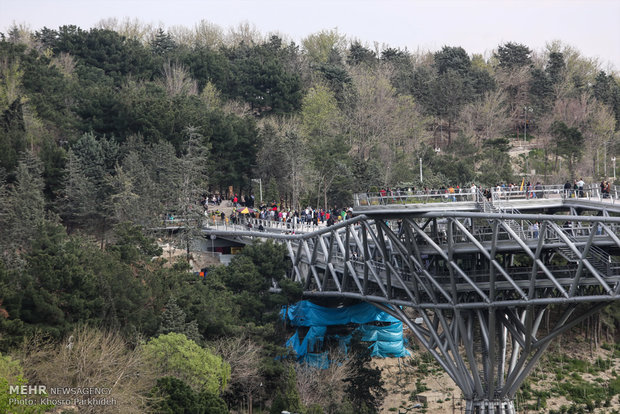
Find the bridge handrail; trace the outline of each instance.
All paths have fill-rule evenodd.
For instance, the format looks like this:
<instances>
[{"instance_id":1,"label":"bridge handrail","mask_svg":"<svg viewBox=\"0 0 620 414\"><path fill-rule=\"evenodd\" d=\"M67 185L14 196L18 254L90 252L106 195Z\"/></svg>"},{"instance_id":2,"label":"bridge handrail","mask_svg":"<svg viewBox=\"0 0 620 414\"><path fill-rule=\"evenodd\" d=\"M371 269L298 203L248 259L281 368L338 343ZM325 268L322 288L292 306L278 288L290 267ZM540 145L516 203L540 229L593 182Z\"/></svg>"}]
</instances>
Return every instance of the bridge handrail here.
<instances>
[{"instance_id":1,"label":"bridge handrail","mask_svg":"<svg viewBox=\"0 0 620 414\"><path fill-rule=\"evenodd\" d=\"M599 201L608 199L613 205L619 201L620 189L617 185L612 186L610 194L602 195L599 184L588 184L584 186L582 191L573 188L565 190L563 184L554 184L552 185L532 185L528 187L522 187L518 185L511 187L504 187L498 186L490 188L493 201L507 201L523 199L562 199L577 198L594 199ZM470 188L455 188L453 194L447 189L434 189L410 191L392 190L391 191L358 193L354 194L354 203L356 207L363 206L401 204L422 204L442 202L477 201L476 197L481 194L479 186L474 193Z\"/></svg>"},{"instance_id":2,"label":"bridge handrail","mask_svg":"<svg viewBox=\"0 0 620 414\"><path fill-rule=\"evenodd\" d=\"M410 191L391 191L389 195L378 192L358 193L354 194L354 206L375 205L406 204L420 204L463 201L475 201L474 196L468 188L465 192L463 189L450 193L445 189L443 190L433 190L409 192Z\"/></svg>"}]
</instances>

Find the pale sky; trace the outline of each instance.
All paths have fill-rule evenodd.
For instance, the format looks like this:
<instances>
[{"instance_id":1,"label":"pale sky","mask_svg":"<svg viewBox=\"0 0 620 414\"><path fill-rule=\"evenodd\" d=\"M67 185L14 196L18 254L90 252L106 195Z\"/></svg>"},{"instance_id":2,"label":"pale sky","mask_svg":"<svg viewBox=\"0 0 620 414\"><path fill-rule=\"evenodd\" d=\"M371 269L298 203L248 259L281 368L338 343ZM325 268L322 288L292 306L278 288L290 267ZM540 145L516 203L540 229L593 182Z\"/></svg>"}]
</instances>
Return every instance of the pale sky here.
<instances>
[{"instance_id":1,"label":"pale sky","mask_svg":"<svg viewBox=\"0 0 620 414\"><path fill-rule=\"evenodd\" d=\"M499 45L510 41L524 44L536 51L542 51L548 42L558 40L579 50L583 56L598 59L602 69L620 71L620 0L361 0L102 0L0 0L0 31L5 33L12 24L24 24L33 31L45 27L56 29L62 25L73 24L87 30L103 19L114 17L120 20L128 18L169 28L178 24L192 29L198 21L205 20L227 29L242 22L249 22L263 33L276 32L284 34L297 43L303 38L320 30L337 28L339 33L371 45L376 42L394 47L435 51L444 46L462 46L469 54L478 53L487 55Z\"/></svg>"}]
</instances>

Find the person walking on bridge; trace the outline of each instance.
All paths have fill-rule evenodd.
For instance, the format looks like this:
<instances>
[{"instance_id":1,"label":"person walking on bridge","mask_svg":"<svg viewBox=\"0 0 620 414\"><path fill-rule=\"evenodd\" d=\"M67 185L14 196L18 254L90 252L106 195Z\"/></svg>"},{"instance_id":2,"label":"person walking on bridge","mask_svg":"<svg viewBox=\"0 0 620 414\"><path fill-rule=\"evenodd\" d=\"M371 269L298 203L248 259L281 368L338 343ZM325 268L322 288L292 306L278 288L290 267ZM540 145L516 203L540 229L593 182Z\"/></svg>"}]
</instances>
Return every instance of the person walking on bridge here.
<instances>
[{"instance_id":1,"label":"person walking on bridge","mask_svg":"<svg viewBox=\"0 0 620 414\"><path fill-rule=\"evenodd\" d=\"M577 197L584 197L584 193L583 190L585 183L581 177L577 183L578 193Z\"/></svg>"},{"instance_id":2,"label":"person walking on bridge","mask_svg":"<svg viewBox=\"0 0 620 414\"><path fill-rule=\"evenodd\" d=\"M568 199L569 197L570 199L571 189L572 185L571 184L569 180L568 179L564 185L564 198Z\"/></svg>"}]
</instances>

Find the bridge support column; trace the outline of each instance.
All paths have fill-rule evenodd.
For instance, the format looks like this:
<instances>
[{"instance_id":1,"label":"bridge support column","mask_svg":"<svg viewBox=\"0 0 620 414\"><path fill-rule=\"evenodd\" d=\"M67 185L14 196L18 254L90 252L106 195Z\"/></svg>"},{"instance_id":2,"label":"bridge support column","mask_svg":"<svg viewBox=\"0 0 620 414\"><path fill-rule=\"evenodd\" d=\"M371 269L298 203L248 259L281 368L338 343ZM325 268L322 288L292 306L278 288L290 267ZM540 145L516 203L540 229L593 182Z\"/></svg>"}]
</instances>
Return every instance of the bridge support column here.
<instances>
[{"instance_id":1,"label":"bridge support column","mask_svg":"<svg viewBox=\"0 0 620 414\"><path fill-rule=\"evenodd\" d=\"M466 403L465 414L517 414L512 400L467 400Z\"/></svg>"}]
</instances>

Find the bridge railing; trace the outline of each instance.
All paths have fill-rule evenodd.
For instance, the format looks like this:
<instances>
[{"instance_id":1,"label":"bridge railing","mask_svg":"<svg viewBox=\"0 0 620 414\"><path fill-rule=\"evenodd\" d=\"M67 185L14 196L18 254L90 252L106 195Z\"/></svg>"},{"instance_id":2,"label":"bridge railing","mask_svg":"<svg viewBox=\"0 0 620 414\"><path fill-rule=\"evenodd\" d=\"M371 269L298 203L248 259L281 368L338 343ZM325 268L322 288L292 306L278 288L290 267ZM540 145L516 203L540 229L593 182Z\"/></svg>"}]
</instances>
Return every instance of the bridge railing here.
<instances>
[{"instance_id":1,"label":"bridge railing","mask_svg":"<svg viewBox=\"0 0 620 414\"><path fill-rule=\"evenodd\" d=\"M613 204L617 204L620 200L620 186L615 185L610 187L609 193L603 193L600 187L600 185L592 184L589 189L588 196L589 199L595 199L595 200L611 202Z\"/></svg>"},{"instance_id":2,"label":"bridge railing","mask_svg":"<svg viewBox=\"0 0 620 414\"><path fill-rule=\"evenodd\" d=\"M354 206L388 205L395 204L416 204L441 203L471 201L475 201L475 194L468 189L455 189L453 193L443 189L438 190L418 191L413 192L407 191L397 191L370 193L358 193L354 194Z\"/></svg>"},{"instance_id":3,"label":"bridge railing","mask_svg":"<svg viewBox=\"0 0 620 414\"><path fill-rule=\"evenodd\" d=\"M618 202L620 194L620 186L612 186L609 193L603 193L598 184L587 184L581 189L565 189L563 184L545 185L538 184L527 186L497 186L488 189L488 198L491 202L536 199L562 199L579 198L609 202L613 204ZM363 206L405 204L416 204L462 202L467 201L480 201L481 190L478 188L473 191L469 188L438 189L411 191L395 190L376 192L358 193L354 194L354 203L356 207Z\"/></svg>"},{"instance_id":4,"label":"bridge railing","mask_svg":"<svg viewBox=\"0 0 620 414\"><path fill-rule=\"evenodd\" d=\"M303 222L301 220L281 221L270 220L253 218L242 216L237 218L234 223L232 220L224 221L217 218L205 220L203 226L218 230L235 230L240 231L267 232L292 233L301 233L312 232L326 227L326 223L321 223L315 224Z\"/></svg>"}]
</instances>

